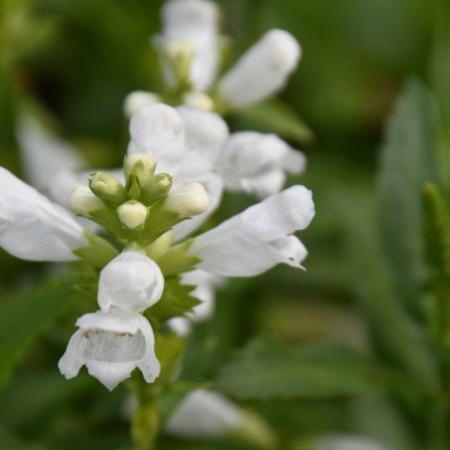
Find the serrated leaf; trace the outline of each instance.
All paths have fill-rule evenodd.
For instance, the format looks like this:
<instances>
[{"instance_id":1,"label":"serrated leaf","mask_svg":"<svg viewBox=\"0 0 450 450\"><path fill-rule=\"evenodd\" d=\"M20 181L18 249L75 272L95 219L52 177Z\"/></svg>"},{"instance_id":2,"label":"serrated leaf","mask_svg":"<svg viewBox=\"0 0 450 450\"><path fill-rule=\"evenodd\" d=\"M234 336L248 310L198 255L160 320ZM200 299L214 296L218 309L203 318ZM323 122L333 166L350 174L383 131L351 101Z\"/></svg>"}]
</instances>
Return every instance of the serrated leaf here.
<instances>
[{"instance_id":1,"label":"serrated leaf","mask_svg":"<svg viewBox=\"0 0 450 450\"><path fill-rule=\"evenodd\" d=\"M243 109L233 112L233 115L241 121L244 125L250 129L256 129L262 131L275 133L286 139L295 141L299 143L304 143L313 140L314 136L312 132L299 115L289 105L278 99L274 99Z\"/></svg>"},{"instance_id":2,"label":"serrated leaf","mask_svg":"<svg viewBox=\"0 0 450 450\"><path fill-rule=\"evenodd\" d=\"M390 270L393 285L400 299L411 307L425 276L423 235L422 230L423 217L422 210L422 190L425 183L438 180L438 169L439 159L437 141L437 112L432 94L423 83L413 78L406 86L396 106L395 111L388 124L381 153L381 160L378 180L379 207L378 218L380 229L381 244Z\"/></svg>"},{"instance_id":3,"label":"serrated leaf","mask_svg":"<svg viewBox=\"0 0 450 450\"><path fill-rule=\"evenodd\" d=\"M148 313L151 319L157 320L159 322L163 322L173 317L182 316L191 311L194 306L198 305L201 302L190 294L195 287L181 284L180 276L176 277L172 277L165 280L165 286L163 296L157 304L148 310Z\"/></svg>"},{"instance_id":4,"label":"serrated leaf","mask_svg":"<svg viewBox=\"0 0 450 450\"><path fill-rule=\"evenodd\" d=\"M32 290L17 298L11 298L0 305L0 386L6 382L12 369L22 354L31 343L33 339L49 325L75 296L75 292L73 288L77 281L76 277L67 277L62 279L49 281L42 286Z\"/></svg>"},{"instance_id":5,"label":"serrated leaf","mask_svg":"<svg viewBox=\"0 0 450 450\"><path fill-rule=\"evenodd\" d=\"M282 399L305 398L315 399L354 395L363 393L376 391L382 388L384 379L383 374L364 357L354 350L347 347L332 345L313 345L294 347L289 347L271 338L258 338L252 342L232 361L223 368L215 382L215 388L238 399L257 399L264 400L276 398Z\"/></svg>"}]
</instances>

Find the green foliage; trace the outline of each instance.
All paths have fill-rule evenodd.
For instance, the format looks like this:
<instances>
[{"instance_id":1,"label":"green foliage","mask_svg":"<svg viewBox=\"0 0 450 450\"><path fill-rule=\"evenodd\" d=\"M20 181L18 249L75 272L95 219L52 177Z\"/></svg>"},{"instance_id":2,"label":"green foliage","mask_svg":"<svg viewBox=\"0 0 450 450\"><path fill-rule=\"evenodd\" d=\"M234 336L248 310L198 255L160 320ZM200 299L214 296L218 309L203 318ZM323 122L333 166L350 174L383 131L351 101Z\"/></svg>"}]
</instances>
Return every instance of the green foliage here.
<instances>
[{"instance_id":1,"label":"green foliage","mask_svg":"<svg viewBox=\"0 0 450 450\"><path fill-rule=\"evenodd\" d=\"M106 240L88 230L85 230L85 234L88 241L88 245L74 251L74 254L78 256L82 259L96 268L102 268L108 264L112 259L118 255L118 251Z\"/></svg>"},{"instance_id":2,"label":"green foliage","mask_svg":"<svg viewBox=\"0 0 450 450\"><path fill-rule=\"evenodd\" d=\"M266 400L275 398L282 399L304 398L315 399L355 395L370 392L374 392L383 388L386 380L382 371L357 351L347 347L335 345L304 345L297 347L290 347L271 339L263 338L258 338L253 341L228 364L221 371L215 383L215 388L238 399L253 399Z\"/></svg>"},{"instance_id":3,"label":"green foliage","mask_svg":"<svg viewBox=\"0 0 450 450\"><path fill-rule=\"evenodd\" d=\"M193 239L189 239L179 244L174 246L167 251L158 261L158 265L160 266L161 270L165 276L172 276L191 270L200 262L199 258L189 253L189 250L193 242Z\"/></svg>"},{"instance_id":4,"label":"green foliage","mask_svg":"<svg viewBox=\"0 0 450 450\"><path fill-rule=\"evenodd\" d=\"M424 279L425 271L423 256L424 249L422 227L423 219L421 194L425 182L438 182L438 169L439 159L437 143L437 116L436 107L432 95L422 82L413 78L407 84L395 108L395 112L388 124L381 153L381 158L378 178L379 208L379 230L382 246L390 272L393 284L402 300L410 306L416 306L418 289Z\"/></svg>"},{"instance_id":5,"label":"green foliage","mask_svg":"<svg viewBox=\"0 0 450 450\"><path fill-rule=\"evenodd\" d=\"M73 287L78 279L68 276L60 279L49 281L41 286L20 296L9 299L1 305L0 312L0 386L6 382L14 366L35 337L45 329L67 306L74 297Z\"/></svg>"},{"instance_id":6,"label":"green foliage","mask_svg":"<svg viewBox=\"0 0 450 450\"><path fill-rule=\"evenodd\" d=\"M277 99L273 99L268 101L233 112L233 115L241 121L243 126L245 126L249 129L254 129L278 134L286 139L294 141L298 143L303 143L311 141L314 137L312 132L295 110L285 103Z\"/></svg>"},{"instance_id":7,"label":"green foliage","mask_svg":"<svg viewBox=\"0 0 450 450\"><path fill-rule=\"evenodd\" d=\"M191 293L194 288L193 286L185 285L181 284L181 280L179 276L175 277L165 279L165 287L163 295L159 302L148 310L148 314L150 318L159 322L163 322L173 317L182 316L191 311L193 307L200 303L198 299L192 296Z\"/></svg>"}]
</instances>

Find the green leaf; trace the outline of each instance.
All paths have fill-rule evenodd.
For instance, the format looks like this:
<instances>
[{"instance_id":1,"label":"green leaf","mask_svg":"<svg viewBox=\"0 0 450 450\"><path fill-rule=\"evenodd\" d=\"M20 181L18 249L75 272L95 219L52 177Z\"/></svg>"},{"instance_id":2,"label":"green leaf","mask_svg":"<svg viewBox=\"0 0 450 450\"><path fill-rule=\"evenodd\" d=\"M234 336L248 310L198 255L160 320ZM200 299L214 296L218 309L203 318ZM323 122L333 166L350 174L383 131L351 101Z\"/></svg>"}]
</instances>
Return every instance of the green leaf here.
<instances>
[{"instance_id":1,"label":"green leaf","mask_svg":"<svg viewBox=\"0 0 450 450\"><path fill-rule=\"evenodd\" d=\"M0 427L0 436L1 448L6 450L46 450L41 445L25 443L20 439L16 436L10 432Z\"/></svg>"},{"instance_id":2,"label":"green leaf","mask_svg":"<svg viewBox=\"0 0 450 450\"><path fill-rule=\"evenodd\" d=\"M424 223L425 246L427 261L430 268L430 283L436 299L436 306L433 311L434 324L438 335L445 344L450 344L450 220L448 208L440 192L436 186L430 183L425 186L423 196L424 214L425 212Z\"/></svg>"},{"instance_id":3,"label":"green leaf","mask_svg":"<svg viewBox=\"0 0 450 450\"><path fill-rule=\"evenodd\" d=\"M266 400L275 398L284 399L302 398L319 399L332 397L353 395L380 390L383 385L383 374L366 359L354 350L347 347L335 345L312 345L297 347L290 347L269 338L258 338L252 342L232 361L224 367L215 383L215 388L238 399L255 399Z\"/></svg>"},{"instance_id":4,"label":"green leaf","mask_svg":"<svg viewBox=\"0 0 450 450\"><path fill-rule=\"evenodd\" d=\"M199 304L200 300L190 295L195 286L185 285L181 284L180 277L173 277L165 279L165 286L163 295L159 302L148 310L149 318L162 322L174 317L183 315L191 311L193 307Z\"/></svg>"},{"instance_id":5,"label":"green leaf","mask_svg":"<svg viewBox=\"0 0 450 450\"><path fill-rule=\"evenodd\" d=\"M250 129L256 129L262 131L275 133L280 135L281 137L301 143L312 141L314 137L312 132L297 113L294 109L292 109L289 105L278 99L273 99L244 109L238 110L233 112L233 116L239 119L244 125Z\"/></svg>"},{"instance_id":6,"label":"green leaf","mask_svg":"<svg viewBox=\"0 0 450 450\"><path fill-rule=\"evenodd\" d=\"M72 276L56 280L52 280L37 288L29 291L25 294L17 298L11 298L2 303L0 307L0 386L6 382L14 366L35 337L40 333L50 324L75 296L74 288L78 279Z\"/></svg>"},{"instance_id":7,"label":"green leaf","mask_svg":"<svg viewBox=\"0 0 450 450\"><path fill-rule=\"evenodd\" d=\"M427 88L418 79L412 79L406 86L399 100L394 113L388 124L381 153L381 161L378 179L379 209L378 217L380 228L381 243L391 275L393 285L400 298L411 307L425 276L424 253L422 226L423 221L422 190L425 183L438 180L438 169L439 159L437 141L437 114L433 97Z\"/></svg>"}]
</instances>

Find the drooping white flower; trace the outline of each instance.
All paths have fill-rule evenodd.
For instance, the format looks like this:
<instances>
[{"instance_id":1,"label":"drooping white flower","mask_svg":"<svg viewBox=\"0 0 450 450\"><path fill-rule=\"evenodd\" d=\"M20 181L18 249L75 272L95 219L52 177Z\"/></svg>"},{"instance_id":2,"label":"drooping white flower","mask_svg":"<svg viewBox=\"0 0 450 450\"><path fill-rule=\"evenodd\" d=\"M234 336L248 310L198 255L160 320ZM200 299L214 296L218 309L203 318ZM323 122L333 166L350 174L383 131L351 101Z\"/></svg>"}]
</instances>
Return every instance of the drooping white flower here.
<instances>
[{"instance_id":1,"label":"drooping white flower","mask_svg":"<svg viewBox=\"0 0 450 450\"><path fill-rule=\"evenodd\" d=\"M146 381L151 384L160 374L160 365L155 355L154 344L154 334L148 321L141 314L131 313L114 307L106 312L100 311L84 315L77 320L78 329L70 339L66 351L60 360L58 366L62 374L68 379L75 377L84 364L87 368L89 373L96 378L110 390L114 389L118 384L127 378L136 367L140 369Z\"/></svg>"},{"instance_id":2,"label":"drooping white flower","mask_svg":"<svg viewBox=\"0 0 450 450\"><path fill-rule=\"evenodd\" d=\"M162 295L164 286L164 278L158 265L142 251L128 249L123 252L102 269L99 281L98 302L100 307L103 311L107 311L111 306L115 306L130 312L141 312L150 307L159 301Z\"/></svg>"},{"instance_id":3,"label":"drooping white flower","mask_svg":"<svg viewBox=\"0 0 450 450\"><path fill-rule=\"evenodd\" d=\"M218 437L230 433L239 428L244 416L241 409L228 400L220 394L216 392L203 389L196 389L187 395L180 403L167 423L165 428L165 432L174 436L187 437Z\"/></svg>"},{"instance_id":4,"label":"drooping white flower","mask_svg":"<svg viewBox=\"0 0 450 450\"><path fill-rule=\"evenodd\" d=\"M202 302L197 305L184 317L179 317L169 320L168 326L180 336L186 336L190 333L192 323L200 322L210 318L213 313L215 306L215 289L224 283L222 277L217 276L201 270L195 270L181 274L181 284L192 286L196 286L190 294Z\"/></svg>"},{"instance_id":5,"label":"drooping white flower","mask_svg":"<svg viewBox=\"0 0 450 450\"><path fill-rule=\"evenodd\" d=\"M282 189L286 177L285 173L298 174L304 170L306 163L306 159L303 153L293 149L285 142L276 135L253 132L239 132L231 135L224 147L218 165L219 170L224 180L226 188L232 191L244 191L257 194L261 199L276 193Z\"/></svg>"},{"instance_id":6,"label":"drooping white flower","mask_svg":"<svg viewBox=\"0 0 450 450\"><path fill-rule=\"evenodd\" d=\"M166 49L174 44L181 43L190 47L192 56L189 77L194 89L200 91L206 91L211 85L216 75L219 59L218 9L214 3L206 0L172 0L165 3L162 10L163 28L163 33L157 40L159 45ZM165 74L169 85L173 80L170 70L166 70Z\"/></svg>"},{"instance_id":7,"label":"drooping white flower","mask_svg":"<svg viewBox=\"0 0 450 450\"><path fill-rule=\"evenodd\" d=\"M19 258L35 261L70 261L78 259L72 251L87 245L84 230L68 212L59 206L53 203L30 186L20 180L4 168L0 167L0 246L11 254Z\"/></svg>"},{"instance_id":8,"label":"drooping white flower","mask_svg":"<svg viewBox=\"0 0 450 450\"><path fill-rule=\"evenodd\" d=\"M195 238L190 251L202 260L198 268L217 275L228 276L251 276L259 274L280 263L284 263L297 268L308 253L300 240L291 234L307 227L315 214L311 191L302 186L294 186L274 195L240 213L213 229Z\"/></svg>"},{"instance_id":9,"label":"drooping white flower","mask_svg":"<svg viewBox=\"0 0 450 450\"><path fill-rule=\"evenodd\" d=\"M296 39L287 31L279 29L274 29L269 31L242 56L236 64L227 72L219 83L218 88L220 98L232 107L239 108L258 102L272 95L284 86L288 77L296 67L301 55L301 48Z\"/></svg>"},{"instance_id":10,"label":"drooping white flower","mask_svg":"<svg viewBox=\"0 0 450 450\"><path fill-rule=\"evenodd\" d=\"M314 450L388 450L385 446L374 440L363 436L342 434L337 434L319 438L314 445Z\"/></svg>"}]
</instances>

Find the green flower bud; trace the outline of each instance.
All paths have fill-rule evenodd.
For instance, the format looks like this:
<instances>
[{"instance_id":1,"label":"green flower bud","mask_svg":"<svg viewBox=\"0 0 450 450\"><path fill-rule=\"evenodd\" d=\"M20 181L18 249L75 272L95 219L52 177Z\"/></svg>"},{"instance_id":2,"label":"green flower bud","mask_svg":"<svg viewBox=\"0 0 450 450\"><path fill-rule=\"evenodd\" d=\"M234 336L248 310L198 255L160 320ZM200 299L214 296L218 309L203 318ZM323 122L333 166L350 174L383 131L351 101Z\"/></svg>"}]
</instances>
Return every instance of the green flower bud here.
<instances>
[{"instance_id":1,"label":"green flower bud","mask_svg":"<svg viewBox=\"0 0 450 450\"><path fill-rule=\"evenodd\" d=\"M126 192L123 186L118 179L111 175L107 173L101 172L97 172L91 176L89 181L89 185L93 193L106 202L115 205L119 205L127 200Z\"/></svg>"},{"instance_id":2,"label":"green flower bud","mask_svg":"<svg viewBox=\"0 0 450 450\"><path fill-rule=\"evenodd\" d=\"M154 176L150 180L147 185L141 188L141 195L140 199L145 205L150 205L167 195L171 188L172 184L172 178L169 174L161 173Z\"/></svg>"},{"instance_id":3,"label":"green flower bud","mask_svg":"<svg viewBox=\"0 0 450 450\"><path fill-rule=\"evenodd\" d=\"M145 154L141 153L136 153L126 157L125 159L124 168L125 175L127 182L131 176L136 177L140 187L145 186L153 175L156 168L156 164L154 160Z\"/></svg>"}]
</instances>

